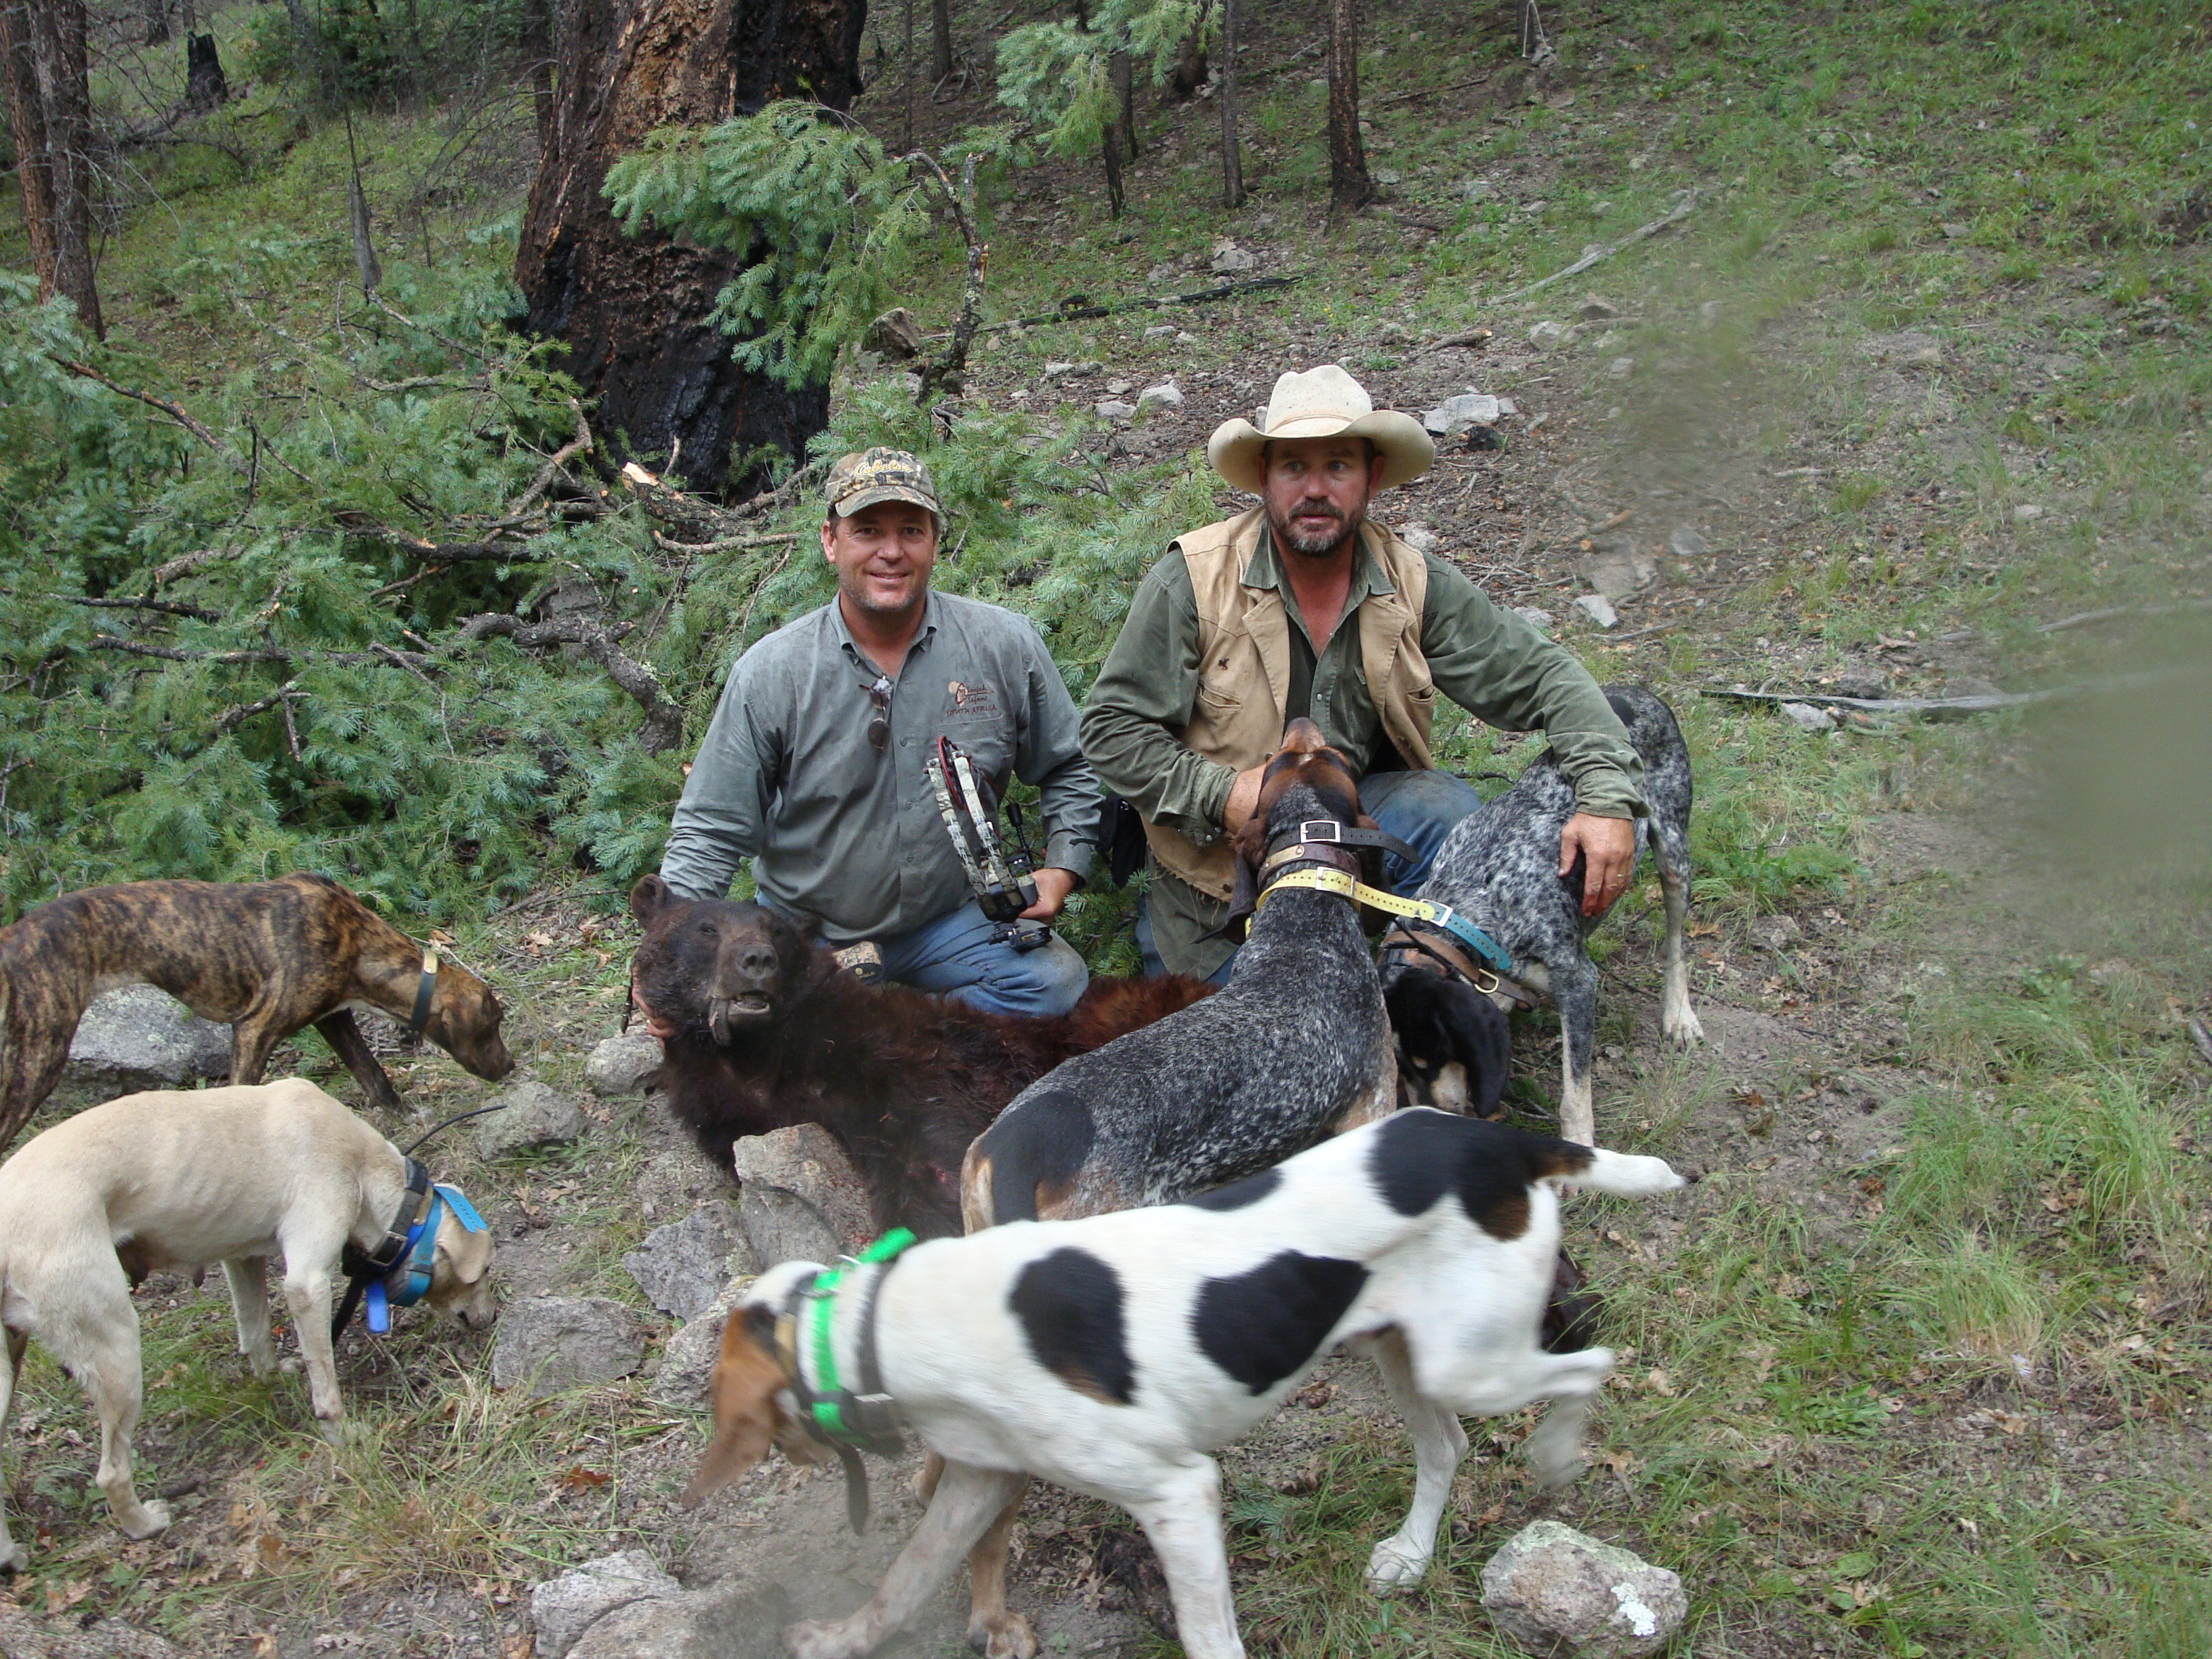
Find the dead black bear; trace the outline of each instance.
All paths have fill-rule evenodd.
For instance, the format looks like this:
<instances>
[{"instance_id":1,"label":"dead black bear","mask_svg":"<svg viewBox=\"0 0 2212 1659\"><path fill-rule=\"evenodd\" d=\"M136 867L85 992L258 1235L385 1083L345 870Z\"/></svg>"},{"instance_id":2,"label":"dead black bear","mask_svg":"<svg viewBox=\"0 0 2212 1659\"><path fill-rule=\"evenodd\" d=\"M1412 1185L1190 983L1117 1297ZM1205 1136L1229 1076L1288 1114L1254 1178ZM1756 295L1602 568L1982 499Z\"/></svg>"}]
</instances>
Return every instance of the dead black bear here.
<instances>
[{"instance_id":1,"label":"dead black bear","mask_svg":"<svg viewBox=\"0 0 2212 1659\"><path fill-rule=\"evenodd\" d=\"M633 963L633 994L652 1019L667 1029L663 1085L671 1109L708 1158L726 1171L733 1140L812 1121L842 1146L870 1192L878 1227L907 1226L924 1238L961 1232L958 1176L968 1146L1014 1096L1058 1063L1208 995L1212 988L1180 976L1148 980L1097 979L1072 1012L1052 1019L998 1016L907 988L866 985L840 969L830 952L808 941L796 919L750 903L680 900L654 875L633 889L630 909L645 932Z\"/></svg>"}]
</instances>

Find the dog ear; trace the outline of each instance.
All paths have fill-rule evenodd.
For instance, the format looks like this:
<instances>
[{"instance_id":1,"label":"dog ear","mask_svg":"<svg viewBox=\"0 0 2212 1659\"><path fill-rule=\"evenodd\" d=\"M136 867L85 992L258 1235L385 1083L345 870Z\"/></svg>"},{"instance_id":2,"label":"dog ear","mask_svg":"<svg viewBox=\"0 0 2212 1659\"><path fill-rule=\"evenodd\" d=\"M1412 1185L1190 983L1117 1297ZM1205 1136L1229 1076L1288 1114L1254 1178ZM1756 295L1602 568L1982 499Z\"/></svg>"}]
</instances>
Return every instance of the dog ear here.
<instances>
[{"instance_id":1,"label":"dog ear","mask_svg":"<svg viewBox=\"0 0 2212 1659\"><path fill-rule=\"evenodd\" d=\"M1455 986L1450 1024L1452 1045L1468 1078L1468 1115L1489 1120L1499 1116L1503 1092L1510 1078L1510 1042L1509 1018L1490 997L1468 985Z\"/></svg>"},{"instance_id":2,"label":"dog ear","mask_svg":"<svg viewBox=\"0 0 2212 1659\"><path fill-rule=\"evenodd\" d=\"M656 874L645 876L634 886L629 900L630 913L641 927L648 926L654 916L678 901L673 892L660 877Z\"/></svg>"},{"instance_id":3,"label":"dog ear","mask_svg":"<svg viewBox=\"0 0 2212 1659\"><path fill-rule=\"evenodd\" d=\"M1256 872L1265 854L1267 829L1262 815L1255 811L1232 837L1234 882L1229 910L1218 933L1240 945L1247 934L1249 920L1256 908L1258 892Z\"/></svg>"},{"instance_id":4,"label":"dog ear","mask_svg":"<svg viewBox=\"0 0 2212 1659\"><path fill-rule=\"evenodd\" d=\"M766 1309L740 1309L726 1322L712 1381L714 1430L699 1469L678 1501L684 1508L695 1508L708 1496L744 1475L763 1459L777 1437L778 1414L775 1396L787 1382L770 1346L764 1346L755 1314L766 1316Z\"/></svg>"}]
</instances>

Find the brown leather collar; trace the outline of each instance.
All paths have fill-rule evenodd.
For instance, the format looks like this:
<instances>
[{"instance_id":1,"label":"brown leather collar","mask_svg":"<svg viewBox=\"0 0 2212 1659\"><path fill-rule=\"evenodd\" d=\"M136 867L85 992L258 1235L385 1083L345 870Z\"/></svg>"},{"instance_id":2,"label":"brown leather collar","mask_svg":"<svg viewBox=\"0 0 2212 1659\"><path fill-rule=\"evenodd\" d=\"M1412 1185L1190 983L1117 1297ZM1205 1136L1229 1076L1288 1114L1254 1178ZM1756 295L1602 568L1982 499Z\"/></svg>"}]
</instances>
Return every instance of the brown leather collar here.
<instances>
[{"instance_id":1,"label":"brown leather collar","mask_svg":"<svg viewBox=\"0 0 2212 1659\"><path fill-rule=\"evenodd\" d=\"M1322 863L1334 866L1358 879L1362 873L1358 856L1352 848L1334 842L1297 842L1283 848L1264 859L1260 870L1261 884L1263 887L1271 877L1291 863Z\"/></svg>"},{"instance_id":2,"label":"brown leather collar","mask_svg":"<svg viewBox=\"0 0 2212 1659\"><path fill-rule=\"evenodd\" d=\"M1386 957L1395 951L1406 965L1420 971L1456 976L1485 994L1510 1000L1518 1009L1535 1008L1538 1000L1528 988L1474 961L1457 943L1438 933L1415 933L1399 923L1385 932L1379 944L1379 952Z\"/></svg>"}]
</instances>

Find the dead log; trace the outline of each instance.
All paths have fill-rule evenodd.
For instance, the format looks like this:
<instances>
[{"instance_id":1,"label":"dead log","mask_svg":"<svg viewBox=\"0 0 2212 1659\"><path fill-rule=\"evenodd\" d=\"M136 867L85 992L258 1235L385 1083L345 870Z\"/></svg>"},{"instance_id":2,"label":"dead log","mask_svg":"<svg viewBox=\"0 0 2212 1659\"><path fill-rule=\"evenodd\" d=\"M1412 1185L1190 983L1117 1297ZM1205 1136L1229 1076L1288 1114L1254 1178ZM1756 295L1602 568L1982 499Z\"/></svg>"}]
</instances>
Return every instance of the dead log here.
<instances>
[{"instance_id":1,"label":"dead log","mask_svg":"<svg viewBox=\"0 0 2212 1659\"><path fill-rule=\"evenodd\" d=\"M657 755L676 745L683 738L684 711L666 698L656 672L620 649L617 641L631 630L632 623L610 626L592 617L573 615L532 624L507 613L487 613L470 618L462 627L461 638L472 641L495 635L510 637L520 647L533 648L558 644L575 644L600 665L617 686L638 702L644 714L638 740L647 753Z\"/></svg>"}]
</instances>

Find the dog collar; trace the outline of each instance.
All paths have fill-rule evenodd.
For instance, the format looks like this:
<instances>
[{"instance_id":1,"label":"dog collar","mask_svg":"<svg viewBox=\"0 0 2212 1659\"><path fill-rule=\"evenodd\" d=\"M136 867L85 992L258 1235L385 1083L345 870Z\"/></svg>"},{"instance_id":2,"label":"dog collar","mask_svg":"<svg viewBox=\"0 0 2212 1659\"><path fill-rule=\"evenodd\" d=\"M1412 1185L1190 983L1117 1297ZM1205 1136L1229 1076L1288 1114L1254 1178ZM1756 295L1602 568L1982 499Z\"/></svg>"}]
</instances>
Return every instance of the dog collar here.
<instances>
[{"instance_id":1,"label":"dog collar","mask_svg":"<svg viewBox=\"0 0 2212 1659\"><path fill-rule=\"evenodd\" d=\"M463 1194L453 1186L433 1184L426 1167L412 1157L408 1158L408 1184L392 1223L374 1251L362 1251L349 1243L341 1254L341 1266L349 1282L331 1322L333 1339L344 1329L356 1305L364 1305L368 1329L380 1335L389 1331L391 1306L410 1306L426 1295L432 1279L440 1209L449 1206L467 1231L487 1231L487 1225Z\"/></svg>"},{"instance_id":2,"label":"dog collar","mask_svg":"<svg viewBox=\"0 0 2212 1659\"><path fill-rule=\"evenodd\" d=\"M407 1029L417 1037L424 1034L441 967L441 959L434 946L426 946L423 951L417 988L411 1012L406 1023Z\"/></svg>"},{"instance_id":3,"label":"dog collar","mask_svg":"<svg viewBox=\"0 0 2212 1659\"><path fill-rule=\"evenodd\" d=\"M1510 974L1513 958L1487 934L1447 906L1424 900L1408 900L1358 882L1341 871L1313 869L1292 872L1277 879L1259 898L1261 904L1274 892L1291 887L1338 894L1389 914L1437 927L1476 952L1500 975Z\"/></svg>"},{"instance_id":4,"label":"dog collar","mask_svg":"<svg viewBox=\"0 0 2212 1659\"><path fill-rule=\"evenodd\" d=\"M1401 840L1382 830L1347 826L1334 819L1302 821L1292 836L1280 841L1261 866L1262 872L1301 856L1307 847L1374 848L1396 855L1410 863L1419 863L1419 851Z\"/></svg>"},{"instance_id":5,"label":"dog collar","mask_svg":"<svg viewBox=\"0 0 2212 1659\"><path fill-rule=\"evenodd\" d=\"M869 1510L866 1474L856 1454L862 1449L889 1457L903 1451L893 1401L884 1390L878 1355L875 1314L882 1288L899 1255L916 1241L910 1231L901 1227L887 1233L859 1254L794 1285L777 1320L775 1337L779 1359L799 1407L799 1417L811 1437L837 1452L847 1474L848 1519L855 1533L864 1531ZM843 1386L835 1353L834 1328L838 1296L864 1268L872 1268L860 1305L856 1340L857 1391Z\"/></svg>"}]
</instances>

